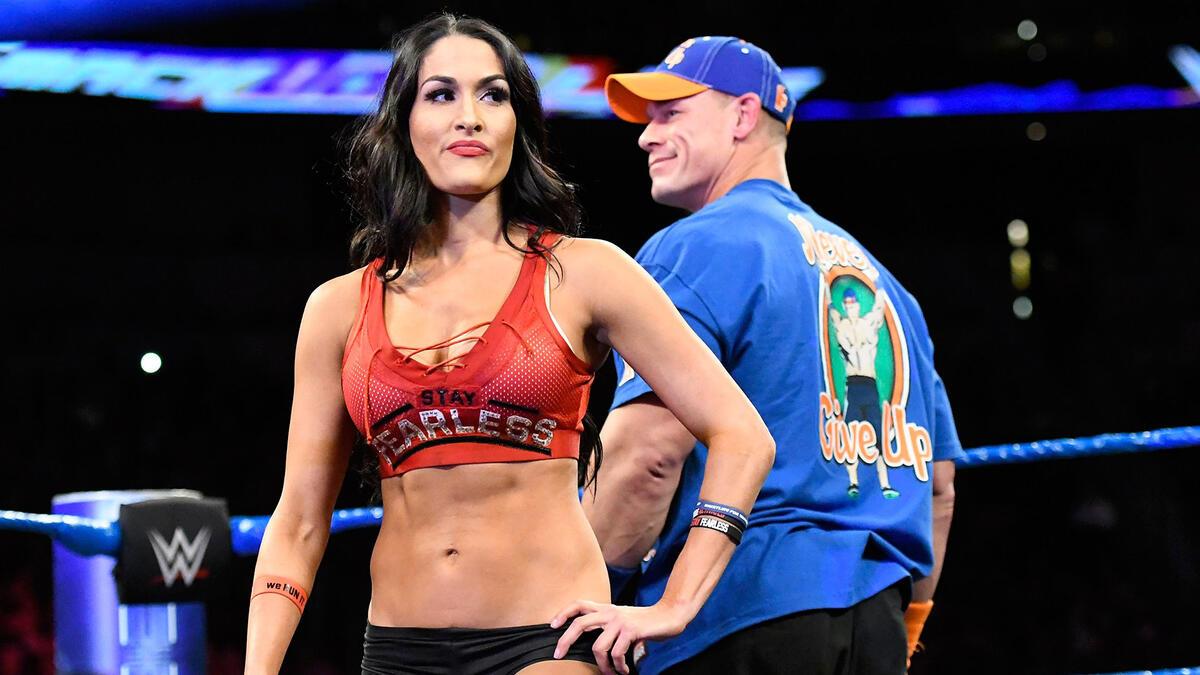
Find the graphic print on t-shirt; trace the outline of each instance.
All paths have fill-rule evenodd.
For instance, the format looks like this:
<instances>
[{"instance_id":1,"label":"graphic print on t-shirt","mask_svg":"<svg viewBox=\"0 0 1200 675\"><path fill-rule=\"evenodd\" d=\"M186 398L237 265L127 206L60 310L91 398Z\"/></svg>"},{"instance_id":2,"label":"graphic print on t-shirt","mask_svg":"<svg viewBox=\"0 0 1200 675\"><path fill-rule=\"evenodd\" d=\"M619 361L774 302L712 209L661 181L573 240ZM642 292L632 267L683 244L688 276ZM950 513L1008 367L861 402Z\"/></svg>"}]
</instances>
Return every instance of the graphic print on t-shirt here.
<instances>
[{"instance_id":1,"label":"graphic print on t-shirt","mask_svg":"<svg viewBox=\"0 0 1200 675\"><path fill-rule=\"evenodd\" d=\"M861 496L859 464L874 465L880 493L886 499L897 499L901 492L891 485L889 470L912 470L919 481L928 482L933 447L928 429L907 421L906 407L909 393L909 359L903 324L880 281L880 272L857 244L839 235L816 230L810 222L798 214L790 212L789 219L802 235L805 259L821 276L818 304L823 377L819 403L821 416L820 437L823 459L844 466L848 480L847 495L854 500Z\"/></svg>"}]
</instances>

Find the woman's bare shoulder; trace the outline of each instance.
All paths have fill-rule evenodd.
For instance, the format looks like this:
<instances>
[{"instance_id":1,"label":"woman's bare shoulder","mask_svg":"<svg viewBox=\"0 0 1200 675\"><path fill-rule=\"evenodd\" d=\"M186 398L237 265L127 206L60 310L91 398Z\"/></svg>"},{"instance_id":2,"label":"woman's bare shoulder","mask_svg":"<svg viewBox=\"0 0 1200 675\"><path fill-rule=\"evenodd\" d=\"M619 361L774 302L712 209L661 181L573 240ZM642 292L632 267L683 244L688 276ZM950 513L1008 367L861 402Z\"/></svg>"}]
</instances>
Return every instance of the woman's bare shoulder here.
<instances>
[{"instance_id":1,"label":"woman's bare shoulder","mask_svg":"<svg viewBox=\"0 0 1200 675\"><path fill-rule=\"evenodd\" d=\"M564 236L552 252L566 265L574 264L587 270L588 269L601 270L612 265L620 265L632 261L626 253L613 243L600 239L580 237L570 237Z\"/></svg>"},{"instance_id":2,"label":"woman's bare shoulder","mask_svg":"<svg viewBox=\"0 0 1200 675\"><path fill-rule=\"evenodd\" d=\"M587 308L590 324L606 323L614 308L618 308L631 297L645 292L647 283L653 283L635 261L619 247L608 241L589 238L564 238L554 250L561 275L557 277L556 291L569 298L573 298Z\"/></svg>"},{"instance_id":3,"label":"woman's bare shoulder","mask_svg":"<svg viewBox=\"0 0 1200 675\"><path fill-rule=\"evenodd\" d=\"M360 294L365 267L330 279L317 286L310 294L304 312L301 331L312 331L340 338L344 341L353 324L361 302Z\"/></svg>"}]
</instances>

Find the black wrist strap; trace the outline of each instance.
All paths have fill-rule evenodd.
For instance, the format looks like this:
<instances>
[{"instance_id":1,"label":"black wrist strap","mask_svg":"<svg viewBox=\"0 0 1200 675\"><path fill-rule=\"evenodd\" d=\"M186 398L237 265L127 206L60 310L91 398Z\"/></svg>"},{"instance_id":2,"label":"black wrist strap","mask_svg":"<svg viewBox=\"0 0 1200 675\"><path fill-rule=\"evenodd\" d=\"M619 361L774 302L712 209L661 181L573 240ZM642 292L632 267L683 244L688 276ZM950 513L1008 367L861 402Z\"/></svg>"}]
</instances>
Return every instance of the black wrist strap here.
<instances>
[{"instance_id":1,"label":"black wrist strap","mask_svg":"<svg viewBox=\"0 0 1200 675\"><path fill-rule=\"evenodd\" d=\"M692 519L691 526L693 528L699 527L714 530L726 535L736 545L741 542L743 534L743 530L735 524L727 520L717 517L705 514L699 514Z\"/></svg>"}]
</instances>

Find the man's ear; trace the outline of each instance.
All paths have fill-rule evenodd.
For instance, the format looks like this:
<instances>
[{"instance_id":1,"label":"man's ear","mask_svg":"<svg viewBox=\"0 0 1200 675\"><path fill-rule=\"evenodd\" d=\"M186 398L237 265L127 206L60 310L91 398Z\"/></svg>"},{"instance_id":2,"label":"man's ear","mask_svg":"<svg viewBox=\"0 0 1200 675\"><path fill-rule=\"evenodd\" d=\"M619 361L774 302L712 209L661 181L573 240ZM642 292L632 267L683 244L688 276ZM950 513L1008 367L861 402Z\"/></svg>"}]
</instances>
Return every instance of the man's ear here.
<instances>
[{"instance_id":1,"label":"man's ear","mask_svg":"<svg viewBox=\"0 0 1200 675\"><path fill-rule=\"evenodd\" d=\"M737 121L733 130L735 139L741 141L748 137L759 124L763 110L760 97L756 94L748 93L735 98L734 104L737 114Z\"/></svg>"}]
</instances>

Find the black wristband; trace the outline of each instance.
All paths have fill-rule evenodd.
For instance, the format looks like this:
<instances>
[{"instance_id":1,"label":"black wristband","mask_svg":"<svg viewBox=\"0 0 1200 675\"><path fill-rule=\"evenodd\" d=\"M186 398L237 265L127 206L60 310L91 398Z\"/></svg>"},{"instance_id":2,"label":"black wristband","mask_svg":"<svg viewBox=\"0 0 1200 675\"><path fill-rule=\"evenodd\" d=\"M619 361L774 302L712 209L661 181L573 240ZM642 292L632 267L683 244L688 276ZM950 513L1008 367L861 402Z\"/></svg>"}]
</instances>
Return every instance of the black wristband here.
<instances>
[{"instance_id":1,"label":"black wristband","mask_svg":"<svg viewBox=\"0 0 1200 675\"><path fill-rule=\"evenodd\" d=\"M743 530L735 524L727 520L712 516L702 514L694 517L691 523L692 529L697 527L715 530L724 534L736 545L741 542L743 534Z\"/></svg>"},{"instance_id":2,"label":"black wristband","mask_svg":"<svg viewBox=\"0 0 1200 675\"><path fill-rule=\"evenodd\" d=\"M696 509L720 513L730 518L736 519L743 530L749 526L748 517L741 510L731 506L703 499L699 499L696 505Z\"/></svg>"},{"instance_id":3,"label":"black wristband","mask_svg":"<svg viewBox=\"0 0 1200 675\"><path fill-rule=\"evenodd\" d=\"M744 532L747 526L735 517L723 512L711 510L706 508L698 508L693 511L693 518L701 516L707 516L717 518L726 522Z\"/></svg>"}]
</instances>

